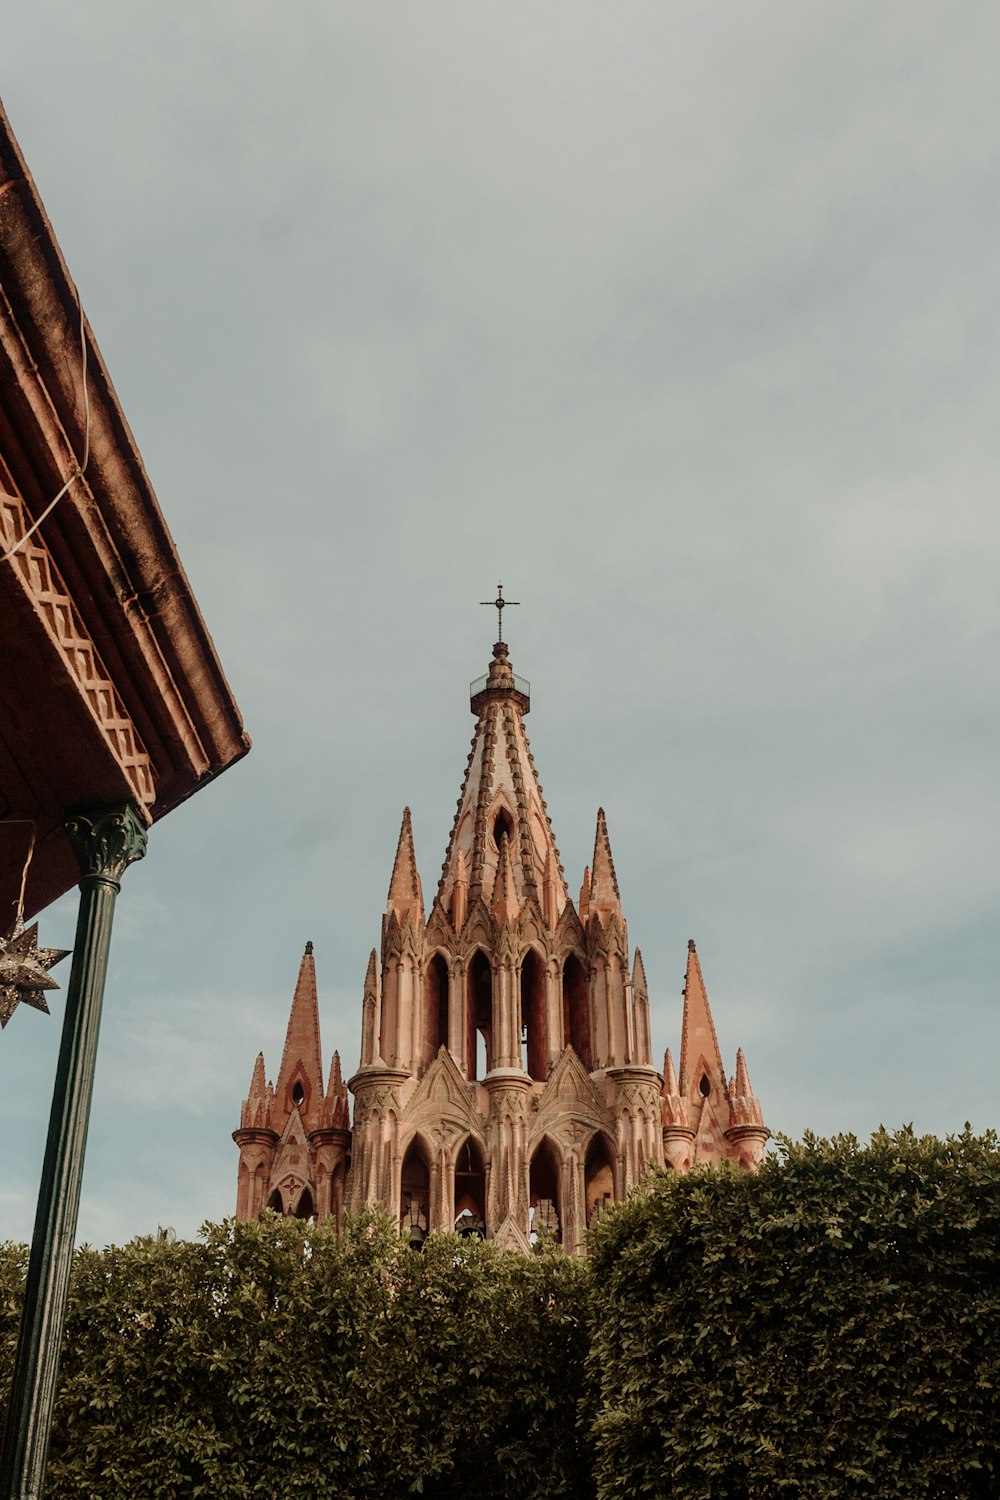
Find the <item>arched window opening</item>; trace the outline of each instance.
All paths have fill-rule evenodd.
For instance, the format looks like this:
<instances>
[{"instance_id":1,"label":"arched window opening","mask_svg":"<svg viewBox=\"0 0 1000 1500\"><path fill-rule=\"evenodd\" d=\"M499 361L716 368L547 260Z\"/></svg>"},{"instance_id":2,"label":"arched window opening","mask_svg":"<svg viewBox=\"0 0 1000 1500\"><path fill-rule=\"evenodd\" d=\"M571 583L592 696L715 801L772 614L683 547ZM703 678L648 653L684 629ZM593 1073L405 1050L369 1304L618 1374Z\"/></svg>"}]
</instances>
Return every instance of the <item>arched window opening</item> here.
<instances>
[{"instance_id":1,"label":"arched window opening","mask_svg":"<svg viewBox=\"0 0 1000 1500\"><path fill-rule=\"evenodd\" d=\"M699 1085L699 1091L702 1097L707 1099L711 1093L711 1084L707 1075L703 1073Z\"/></svg>"},{"instance_id":2,"label":"arched window opening","mask_svg":"<svg viewBox=\"0 0 1000 1500\"><path fill-rule=\"evenodd\" d=\"M449 986L448 965L441 954L435 954L428 965L424 985L424 1019L423 1032L424 1042L421 1071L425 1070L435 1058L440 1047L448 1045L449 1012L448 1007Z\"/></svg>"},{"instance_id":3,"label":"arched window opening","mask_svg":"<svg viewBox=\"0 0 1000 1500\"><path fill-rule=\"evenodd\" d=\"M293 1086L292 1095L293 1104L299 1108L303 1105L305 1098L305 1092L301 1080L297 1080Z\"/></svg>"},{"instance_id":4,"label":"arched window opening","mask_svg":"<svg viewBox=\"0 0 1000 1500\"><path fill-rule=\"evenodd\" d=\"M474 956L469 968L467 978L467 1049L469 1076L473 1079L481 1079L491 1070L493 1063L492 1024L492 974L489 961L480 949Z\"/></svg>"},{"instance_id":5,"label":"arched window opening","mask_svg":"<svg viewBox=\"0 0 1000 1500\"><path fill-rule=\"evenodd\" d=\"M460 1234L485 1236L485 1168L482 1154L478 1145L471 1137L467 1137L460 1148L455 1163L455 1228Z\"/></svg>"},{"instance_id":6,"label":"arched window opening","mask_svg":"<svg viewBox=\"0 0 1000 1500\"><path fill-rule=\"evenodd\" d=\"M505 835L510 843L513 837L513 820L505 808L501 807L497 812L494 821L492 831L493 840L498 850Z\"/></svg>"},{"instance_id":7,"label":"arched window opening","mask_svg":"<svg viewBox=\"0 0 1000 1500\"><path fill-rule=\"evenodd\" d=\"M280 1190L276 1188L272 1192L267 1200L266 1207L279 1214L284 1214L284 1206Z\"/></svg>"},{"instance_id":8,"label":"arched window opening","mask_svg":"<svg viewBox=\"0 0 1000 1500\"><path fill-rule=\"evenodd\" d=\"M294 1212L294 1217L301 1220L310 1221L315 1218L315 1209L313 1196L307 1185L303 1189Z\"/></svg>"},{"instance_id":9,"label":"arched window opening","mask_svg":"<svg viewBox=\"0 0 1000 1500\"><path fill-rule=\"evenodd\" d=\"M400 1223L401 1230L407 1232L410 1246L417 1250L421 1250L429 1228L429 1169L419 1142L414 1140L408 1148L403 1161L401 1178Z\"/></svg>"},{"instance_id":10,"label":"arched window opening","mask_svg":"<svg viewBox=\"0 0 1000 1500\"><path fill-rule=\"evenodd\" d=\"M588 1227L597 1222L600 1215L614 1199L614 1178L609 1149L603 1136L597 1134L592 1142L586 1159L585 1177L586 1219Z\"/></svg>"},{"instance_id":11,"label":"arched window opening","mask_svg":"<svg viewBox=\"0 0 1000 1500\"><path fill-rule=\"evenodd\" d=\"M544 1081L547 1076L548 1031L545 1002L545 969L539 956L532 948L525 955L521 968L521 1017L526 1047L526 1070L534 1080Z\"/></svg>"},{"instance_id":12,"label":"arched window opening","mask_svg":"<svg viewBox=\"0 0 1000 1500\"><path fill-rule=\"evenodd\" d=\"M529 1178L530 1191L529 1238L533 1244L543 1230L561 1241L562 1236L561 1220L560 1171L558 1159L552 1146L547 1138L540 1143L531 1160Z\"/></svg>"},{"instance_id":13,"label":"arched window opening","mask_svg":"<svg viewBox=\"0 0 1000 1500\"><path fill-rule=\"evenodd\" d=\"M577 957L572 954L567 957L563 968L562 987L564 1038L567 1044L572 1045L585 1069L590 1072L593 1068L590 1032L589 998L587 977L583 966Z\"/></svg>"}]
</instances>

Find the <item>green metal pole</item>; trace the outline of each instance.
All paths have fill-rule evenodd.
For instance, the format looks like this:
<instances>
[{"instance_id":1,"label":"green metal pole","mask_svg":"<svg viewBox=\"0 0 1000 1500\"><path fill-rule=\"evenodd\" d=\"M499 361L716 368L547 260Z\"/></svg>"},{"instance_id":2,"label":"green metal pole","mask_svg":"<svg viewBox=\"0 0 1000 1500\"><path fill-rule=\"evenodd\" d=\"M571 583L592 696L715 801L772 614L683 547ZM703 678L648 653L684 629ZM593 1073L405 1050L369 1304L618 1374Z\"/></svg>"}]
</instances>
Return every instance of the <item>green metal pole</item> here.
<instances>
[{"instance_id":1,"label":"green metal pole","mask_svg":"<svg viewBox=\"0 0 1000 1500\"><path fill-rule=\"evenodd\" d=\"M114 907L124 869L146 853L146 828L133 807L129 805L73 816L66 824L81 870L79 911L58 1063L0 1469L0 1500L42 1500L72 1261Z\"/></svg>"}]
</instances>

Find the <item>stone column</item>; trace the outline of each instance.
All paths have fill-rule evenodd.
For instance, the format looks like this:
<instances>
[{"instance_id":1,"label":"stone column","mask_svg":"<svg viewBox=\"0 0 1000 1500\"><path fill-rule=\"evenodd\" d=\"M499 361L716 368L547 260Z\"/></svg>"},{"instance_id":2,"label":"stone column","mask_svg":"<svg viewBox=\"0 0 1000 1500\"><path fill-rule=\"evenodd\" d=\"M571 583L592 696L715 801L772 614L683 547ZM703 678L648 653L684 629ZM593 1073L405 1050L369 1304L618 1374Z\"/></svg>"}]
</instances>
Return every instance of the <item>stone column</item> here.
<instances>
[{"instance_id":1,"label":"stone column","mask_svg":"<svg viewBox=\"0 0 1000 1500\"><path fill-rule=\"evenodd\" d=\"M146 853L147 827L131 804L71 817L66 826L81 872L78 918L53 1097L0 1470L0 1495L5 1500L41 1500L63 1335L70 1272L77 1221L114 906L124 869Z\"/></svg>"},{"instance_id":2,"label":"stone column","mask_svg":"<svg viewBox=\"0 0 1000 1500\"><path fill-rule=\"evenodd\" d=\"M469 1076L469 1065L465 1055L467 1030L465 1008L465 985L461 959L453 959L449 967L448 1022L448 1033L447 1044L453 1058L465 1076Z\"/></svg>"},{"instance_id":3,"label":"stone column","mask_svg":"<svg viewBox=\"0 0 1000 1500\"><path fill-rule=\"evenodd\" d=\"M561 1055L567 1040L564 1036L560 964L557 959L551 958L546 965L545 978L545 1001L547 1020L547 1060L550 1071Z\"/></svg>"}]
</instances>

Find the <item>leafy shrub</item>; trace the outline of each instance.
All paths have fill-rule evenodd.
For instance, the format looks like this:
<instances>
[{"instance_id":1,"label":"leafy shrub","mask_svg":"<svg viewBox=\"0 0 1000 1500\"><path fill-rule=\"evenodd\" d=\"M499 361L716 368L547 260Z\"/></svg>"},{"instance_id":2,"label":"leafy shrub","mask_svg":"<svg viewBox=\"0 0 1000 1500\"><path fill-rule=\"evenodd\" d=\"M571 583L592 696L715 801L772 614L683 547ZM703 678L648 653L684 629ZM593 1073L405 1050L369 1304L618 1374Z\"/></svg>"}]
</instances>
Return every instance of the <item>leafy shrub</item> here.
<instances>
[{"instance_id":1,"label":"leafy shrub","mask_svg":"<svg viewBox=\"0 0 1000 1500\"><path fill-rule=\"evenodd\" d=\"M600 1389L596 1473L601 1500L654 1496L728 1500L762 1496L799 1496L814 1500L904 1497L908 1500L993 1500L1000 1491L1000 1275L1000 1150L993 1134L977 1140L967 1131L947 1141L879 1131L867 1148L851 1137L788 1143L752 1177L729 1171L656 1176L653 1186L605 1218L593 1236L594 1332L591 1360Z\"/></svg>"},{"instance_id":2,"label":"leafy shrub","mask_svg":"<svg viewBox=\"0 0 1000 1500\"><path fill-rule=\"evenodd\" d=\"M47 1500L94 1495L109 1500L271 1497L389 1500L396 1496L583 1497L593 1493L590 1456L574 1439L587 1344L586 1265L550 1249L526 1258L451 1235L432 1235L422 1256L409 1249L383 1215L372 1214L338 1237L330 1224L314 1226L269 1215L260 1223L207 1226L200 1244L147 1239L99 1252L83 1248L75 1261L48 1475ZM16 1334L17 1288L23 1277L24 1250L8 1246L0 1257L3 1374L8 1381Z\"/></svg>"}]
</instances>

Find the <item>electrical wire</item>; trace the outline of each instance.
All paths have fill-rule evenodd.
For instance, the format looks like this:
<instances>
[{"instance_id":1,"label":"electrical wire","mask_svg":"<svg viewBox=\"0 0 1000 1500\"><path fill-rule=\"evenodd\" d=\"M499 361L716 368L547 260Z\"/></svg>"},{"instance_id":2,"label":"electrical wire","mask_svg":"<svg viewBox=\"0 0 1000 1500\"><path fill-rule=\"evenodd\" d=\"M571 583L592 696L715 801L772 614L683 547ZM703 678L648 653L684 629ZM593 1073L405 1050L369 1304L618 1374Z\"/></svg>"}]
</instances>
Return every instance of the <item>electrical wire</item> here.
<instances>
[{"instance_id":1,"label":"electrical wire","mask_svg":"<svg viewBox=\"0 0 1000 1500\"><path fill-rule=\"evenodd\" d=\"M32 862L35 845L36 833L36 823L30 819L2 819L0 823L0 828L15 826L25 826L30 827L31 833L25 861L22 872L14 929L15 933L22 927L25 902L26 887L29 870Z\"/></svg>"},{"instance_id":2,"label":"electrical wire","mask_svg":"<svg viewBox=\"0 0 1000 1500\"><path fill-rule=\"evenodd\" d=\"M84 448L82 461L78 461L75 469L62 487L31 526L0 559L0 564L12 559L43 523L74 482L83 478L89 462L90 450L90 407L87 374L87 346L84 314L77 289L73 286L80 314L81 364L82 389L84 412ZM19 497L4 495L7 499L15 500Z\"/></svg>"}]
</instances>

